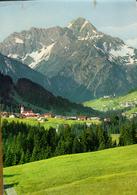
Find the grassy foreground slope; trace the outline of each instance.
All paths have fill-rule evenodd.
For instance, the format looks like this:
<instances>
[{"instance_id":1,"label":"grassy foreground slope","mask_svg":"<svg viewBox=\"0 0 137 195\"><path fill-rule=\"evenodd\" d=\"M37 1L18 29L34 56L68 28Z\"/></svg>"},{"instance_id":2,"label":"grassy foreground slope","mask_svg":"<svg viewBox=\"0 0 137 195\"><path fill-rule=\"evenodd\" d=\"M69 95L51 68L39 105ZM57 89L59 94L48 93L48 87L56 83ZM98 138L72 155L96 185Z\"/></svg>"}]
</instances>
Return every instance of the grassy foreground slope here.
<instances>
[{"instance_id":1,"label":"grassy foreground slope","mask_svg":"<svg viewBox=\"0 0 137 195\"><path fill-rule=\"evenodd\" d=\"M82 104L86 105L85 106L94 108L95 110L106 111L111 110L115 110L124 109L123 104L125 104L127 102L132 103L130 104L136 105L137 103L137 91L132 91L134 92L131 92L124 96L121 96L113 98L101 98L94 100L88 101ZM133 110L136 111L137 111L137 107L136 109Z\"/></svg>"},{"instance_id":2,"label":"grassy foreground slope","mask_svg":"<svg viewBox=\"0 0 137 195\"><path fill-rule=\"evenodd\" d=\"M80 154L70 155L61 156L46 160L39 161L22 165L10 167L4 169L5 183L9 185L15 185L14 187L19 195L25 194L26 195L30 194L43 195L77 195L90 195L94 194L99 195L112 195L127 194L131 195L133 194L137 194L137 145L133 145L131 146L123 147L104 150L96 152Z\"/></svg>"}]
</instances>

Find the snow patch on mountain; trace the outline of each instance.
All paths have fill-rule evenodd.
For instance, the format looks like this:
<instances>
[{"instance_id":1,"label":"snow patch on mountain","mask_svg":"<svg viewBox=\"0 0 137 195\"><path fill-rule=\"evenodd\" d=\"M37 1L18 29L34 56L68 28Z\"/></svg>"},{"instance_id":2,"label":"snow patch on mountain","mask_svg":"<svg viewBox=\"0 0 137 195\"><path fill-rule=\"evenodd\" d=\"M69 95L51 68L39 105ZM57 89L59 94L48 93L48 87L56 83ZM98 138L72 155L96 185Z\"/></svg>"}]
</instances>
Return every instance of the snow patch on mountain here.
<instances>
[{"instance_id":1,"label":"snow patch on mountain","mask_svg":"<svg viewBox=\"0 0 137 195\"><path fill-rule=\"evenodd\" d=\"M130 47L125 44L123 45L118 49L114 50L116 49L112 49L111 48L110 53L114 58L118 58L119 57L123 58L123 60L127 65L131 65L137 63L137 61L134 57L135 55L135 51L134 49Z\"/></svg>"},{"instance_id":2,"label":"snow patch on mountain","mask_svg":"<svg viewBox=\"0 0 137 195\"><path fill-rule=\"evenodd\" d=\"M105 54L104 50L98 47L94 44L94 46L96 49L96 50L100 51Z\"/></svg>"},{"instance_id":3,"label":"snow patch on mountain","mask_svg":"<svg viewBox=\"0 0 137 195\"><path fill-rule=\"evenodd\" d=\"M105 43L104 41L103 46L105 51L107 52L108 49L106 41Z\"/></svg>"},{"instance_id":4,"label":"snow patch on mountain","mask_svg":"<svg viewBox=\"0 0 137 195\"><path fill-rule=\"evenodd\" d=\"M103 37L103 34L100 34L95 31L95 34L94 35L90 35L89 31L85 37L79 36L78 35L78 40L83 41L88 40L99 39Z\"/></svg>"},{"instance_id":5,"label":"snow patch on mountain","mask_svg":"<svg viewBox=\"0 0 137 195\"><path fill-rule=\"evenodd\" d=\"M124 45L122 46L118 49L116 50L112 49L110 52L110 54L111 54L116 57L122 57L130 55L131 56L135 55L134 50L134 49L127 46L128 45Z\"/></svg>"},{"instance_id":6,"label":"snow patch on mountain","mask_svg":"<svg viewBox=\"0 0 137 195\"><path fill-rule=\"evenodd\" d=\"M8 57L16 59L18 58L18 55L16 54L9 54Z\"/></svg>"},{"instance_id":7,"label":"snow patch on mountain","mask_svg":"<svg viewBox=\"0 0 137 195\"><path fill-rule=\"evenodd\" d=\"M25 42L21 39L17 37L15 37L15 43L22 44Z\"/></svg>"},{"instance_id":8,"label":"snow patch on mountain","mask_svg":"<svg viewBox=\"0 0 137 195\"><path fill-rule=\"evenodd\" d=\"M82 26L81 25L80 33L84 28L84 27L90 22L86 20Z\"/></svg>"},{"instance_id":9,"label":"snow patch on mountain","mask_svg":"<svg viewBox=\"0 0 137 195\"><path fill-rule=\"evenodd\" d=\"M108 59L110 62L114 62L114 60L112 56L110 55L109 54Z\"/></svg>"},{"instance_id":10,"label":"snow patch on mountain","mask_svg":"<svg viewBox=\"0 0 137 195\"><path fill-rule=\"evenodd\" d=\"M72 22L68 24L67 28L71 28L73 24Z\"/></svg>"},{"instance_id":11,"label":"snow patch on mountain","mask_svg":"<svg viewBox=\"0 0 137 195\"><path fill-rule=\"evenodd\" d=\"M56 43L53 43L50 45L46 47L44 45L40 50L32 52L32 53L26 55L24 59L25 60L28 56L32 58L33 60L33 62L29 65L31 68L35 68L37 65L39 63L44 60L47 61L48 61L49 58L51 54L51 52L55 44Z\"/></svg>"},{"instance_id":12,"label":"snow patch on mountain","mask_svg":"<svg viewBox=\"0 0 137 195\"><path fill-rule=\"evenodd\" d=\"M137 62L132 58L134 57L129 56L128 62L127 65L133 64Z\"/></svg>"}]
</instances>

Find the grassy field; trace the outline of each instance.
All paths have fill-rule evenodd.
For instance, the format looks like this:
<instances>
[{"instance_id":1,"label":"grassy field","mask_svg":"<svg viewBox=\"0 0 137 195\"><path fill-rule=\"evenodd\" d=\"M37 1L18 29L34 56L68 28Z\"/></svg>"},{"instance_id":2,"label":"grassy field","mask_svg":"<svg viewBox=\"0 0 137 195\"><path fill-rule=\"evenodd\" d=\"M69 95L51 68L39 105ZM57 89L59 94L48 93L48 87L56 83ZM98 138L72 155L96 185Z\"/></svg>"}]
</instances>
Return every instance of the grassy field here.
<instances>
[{"instance_id":1,"label":"grassy field","mask_svg":"<svg viewBox=\"0 0 137 195\"><path fill-rule=\"evenodd\" d=\"M122 147L104 150L96 152L80 154L70 155L61 156L46 160L39 161L18 166L9 167L4 169L5 183L12 186L13 185L19 195L71 195L133 195L137 195L137 145L131 145L133 146Z\"/></svg>"},{"instance_id":2,"label":"grassy field","mask_svg":"<svg viewBox=\"0 0 137 195\"><path fill-rule=\"evenodd\" d=\"M91 121L89 120L85 121L71 120L60 119L52 118L48 118L48 121L42 122L40 122L36 119L30 119L32 118L27 119L11 118L6 118L9 122L13 121L17 122L21 122L26 123L32 125L37 125L39 124L45 127L45 128L49 129L49 127L54 127L55 129L58 125L65 124L73 125L74 124L81 124L86 122L87 123L100 124L101 122L97 120L93 120Z\"/></svg>"},{"instance_id":3,"label":"grassy field","mask_svg":"<svg viewBox=\"0 0 137 195\"><path fill-rule=\"evenodd\" d=\"M85 106L92 107L94 109L101 111L117 110L121 109L120 110L124 109L125 108L120 105L126 102L129 102L137 104L137 91L134 92L130 93L124 96L122 96L114 98L110 98L104 99L106 98L101 98L94 100L88 101L84 103ZM133 109L131 112L136 111L137 113L137 107ZM131 108L129 111L130 112Z\"/></svg>"}]
</instances>

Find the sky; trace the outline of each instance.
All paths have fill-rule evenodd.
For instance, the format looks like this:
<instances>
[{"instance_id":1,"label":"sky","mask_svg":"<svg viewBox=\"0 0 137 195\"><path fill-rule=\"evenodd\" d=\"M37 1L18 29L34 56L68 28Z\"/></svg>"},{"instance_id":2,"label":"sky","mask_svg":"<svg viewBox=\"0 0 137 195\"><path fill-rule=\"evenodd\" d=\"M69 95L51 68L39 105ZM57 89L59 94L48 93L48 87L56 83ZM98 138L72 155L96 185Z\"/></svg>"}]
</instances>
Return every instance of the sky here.
<instances>
[{"instance_id":1,"label":"sky","mask_svg":"<svg viewBox=\"0 0 137 195\"><path fill-rule=\"evenodd\" d=\"M0 41L2 41L9 35L14 32L19 32L23 30L27 30L33 27L48 28L54 26L63 26L61 27L67 26L70 21L79 17L83 17L90 21L97 29L103 32L122 39L131 46L136 47L137 49L137 4L135 0L97 0L96 7L92 0L33 0L35 1L17 2L0 2Z\"/></svg>"}]
</instances>

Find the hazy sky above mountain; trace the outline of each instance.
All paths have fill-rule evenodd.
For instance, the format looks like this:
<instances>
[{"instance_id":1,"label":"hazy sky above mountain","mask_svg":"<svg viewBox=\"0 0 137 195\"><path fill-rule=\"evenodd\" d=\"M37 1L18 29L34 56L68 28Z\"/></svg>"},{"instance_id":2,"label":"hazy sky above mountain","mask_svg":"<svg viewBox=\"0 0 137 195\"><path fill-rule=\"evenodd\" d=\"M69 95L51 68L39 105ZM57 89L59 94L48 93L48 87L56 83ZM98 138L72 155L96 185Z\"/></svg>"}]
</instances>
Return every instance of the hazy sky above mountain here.
<instances>
[{"instance_id":1,"label":"hazy sky above mountain","mask_svg":"<svg viewBox=\"0 0 137 195\"><path fill-rule=\"evenodd\" d=\"M87 19L100 30L106 33L111 35L120 37L131 45L137 47L137 5L135 0L97 0L96 6L92 0L48 0L50 1L45 0L41 1L11 2L0 2L0 42L10 34L14 32L19 32L22 30L27 30L33 26L36 27L48 28L49 27L58 25L59 26L67 26L70 21L79 17L83 17Z\"/></svg>"}]
</instances>

